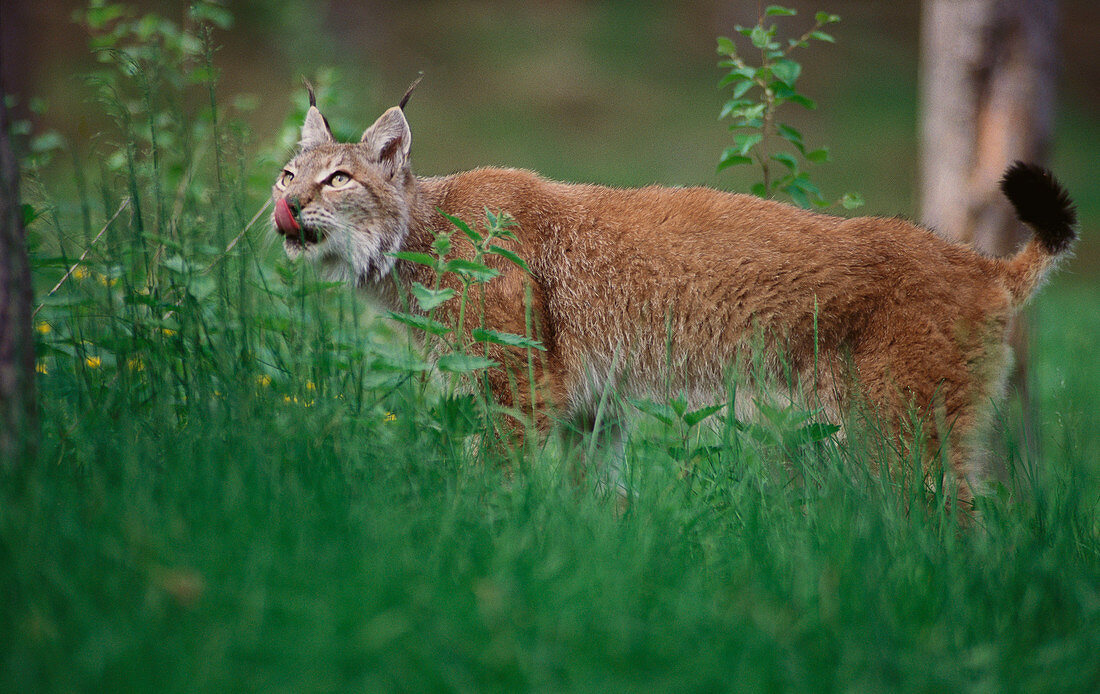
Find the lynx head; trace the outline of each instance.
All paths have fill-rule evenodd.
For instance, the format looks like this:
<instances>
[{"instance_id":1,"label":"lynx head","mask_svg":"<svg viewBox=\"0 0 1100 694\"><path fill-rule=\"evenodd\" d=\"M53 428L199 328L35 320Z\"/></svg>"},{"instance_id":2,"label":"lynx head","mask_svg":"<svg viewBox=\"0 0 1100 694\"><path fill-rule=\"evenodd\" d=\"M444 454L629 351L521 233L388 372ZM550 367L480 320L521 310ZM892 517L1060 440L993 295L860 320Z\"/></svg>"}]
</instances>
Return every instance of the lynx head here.
<instances>
[{"instance_id":1,"label":"lynx head","mask_svg":"<svg viewBox=\"0 0 1100 694\"><path fill-rule=\"evenodd\" d=\"M291 258L303 257L318 263L328 278L360 284L376 281L389 273L394 261L388 254L399 249L407 234L411 208L417 185L409 164L411 133L401 107L390 108L367 129L358 143L339 143L334 139L327 121L317 108L311 91L309 108L302 130L297 154L284 167L273 188L275 207L273 222L278 233L284 237L284 249Z\"/></svg>"}]
</instances>

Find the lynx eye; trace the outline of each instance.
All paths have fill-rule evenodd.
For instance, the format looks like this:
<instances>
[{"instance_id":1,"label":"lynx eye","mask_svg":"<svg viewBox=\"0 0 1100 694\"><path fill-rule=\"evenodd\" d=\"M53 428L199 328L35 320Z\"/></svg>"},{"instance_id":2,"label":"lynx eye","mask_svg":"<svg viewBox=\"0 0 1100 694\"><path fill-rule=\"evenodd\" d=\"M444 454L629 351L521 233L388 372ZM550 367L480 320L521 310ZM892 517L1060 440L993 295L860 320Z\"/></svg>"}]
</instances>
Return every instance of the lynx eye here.
<instances>
[{"instance_id":1,"label":"lynx eye","mask_svg":"<svg viewBox=\"0 0 1100 694\"><path fill-rule=\"evenodd\" d=\"M327 184L332 187L341 187L346 185L352 181L351 176L347 172L341 171L337 171L330 176L327 181Z\"/></svg>"},{"instance_id":2,"label":"lynx eye","mask_svg":"<svg viewBox=\"0 0 1100 694\"><path fill-rule=\"evenodd\" d=\"M278 187L285 188L294 178L294 173L288 170L284 170L281 174L277 182Z\"/></svg>"}]
</instances>

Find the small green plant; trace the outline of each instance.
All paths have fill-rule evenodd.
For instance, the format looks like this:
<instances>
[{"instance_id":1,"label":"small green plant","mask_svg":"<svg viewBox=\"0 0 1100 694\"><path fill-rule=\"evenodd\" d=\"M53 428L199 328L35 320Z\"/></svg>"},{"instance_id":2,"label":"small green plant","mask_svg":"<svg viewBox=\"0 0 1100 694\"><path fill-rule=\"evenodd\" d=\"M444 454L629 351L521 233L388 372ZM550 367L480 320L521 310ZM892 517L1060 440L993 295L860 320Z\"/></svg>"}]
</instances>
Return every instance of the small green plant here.
<instances>
[{"instance_id":1,"label":"small green plant","mask_svg":"<svg viewBox=\"0 0 1100 694\"><path fill-rule=\"evenodd\" d=\"M827 207L838 203L846 209L853 209L864 204L858 193L847 193L837 202L830 202L810 179L806 167L829 160L828 148L808 149L801 132L778 119L778 112L785 104L792 103L808 109L815 109L817 104L796 89L795 85L802 71L802 65L791 57L795 49L810 47L810 41L836 42L834 38L821 29L840 20L840 16L818 11L813 26L797 38L788 38L785 45L779 40L777 24L769 23L769 18L793 16L796 10L772 4L763 10L756 25L751 27L737 26L735 31L750 41L753 48L759 52L759 63L750 65L732 39L723 36L717 39L717 52L725 58L718 65L729 70L719 86L732 88L731 97L723 106L718 119L731 118L734 144L724 150L718 165L718 172L733 166L758 164L762 179L751 187L752 193L763 198L774 198L778 192L785 194L800 207Z\"/></svg>"},{"instance_id":2,"label":"small green plant","mask_svg":"<svg viewBox=\"0 0 1100 694\"><path fill-rule=\"evenodd\" d=\"M673 430L676 436L671 445L666 448L669 456L687 466L697 457L707 452L710 447L701 444L701 436L697 426L723 409L727 403L720 403L689 410L687 398L682 394L665 403L647 399L629 399L632 406Z\"/></svg>"},{"instance_id":3,"label":"small green plant","mask_svg":"<svg viewBox=\"0 0 1100 694\"><path fill-rule=\"evenodd\" d=\"M528 370L534 362L531 350L545 350L541 342L531 336L499 331L486 326L485 301L487 284L501 274L487 263L489 256L496 256L528 273L530 269L522 258L500 244L502 240L517 240L512 230L513 220L506 212L495 213L486 208L486 224L479 229L459 218L440 211L454 228L437 233L432 243L432 253L402 251L393 253L394 258L430 267L435 273L432 287L414 281L410 291L416 307L404 312L388 311L389 318L404 324L420 335L423 355L410 357L401 368L421 375L422 387L428 384L427 374L434 368L447 375L447 385L443 403L452 402L460 389L479 391L483 395L478 404L486 419L486 431L496 427L492 414L497 408L491 397L488 381L488 370L502 365L491 356L492 345L526 350ZM454 242L452 238L456 230L461 231L473 248L470 258L452 257ZM447 322L441 321L438 314L441 307L451 301L457 301L457 310L448 313ZM470 328L471 311L475 312L477 326ZM523 413L511 412L513 416L523 417Z\"/></svg>"}]
</instances>

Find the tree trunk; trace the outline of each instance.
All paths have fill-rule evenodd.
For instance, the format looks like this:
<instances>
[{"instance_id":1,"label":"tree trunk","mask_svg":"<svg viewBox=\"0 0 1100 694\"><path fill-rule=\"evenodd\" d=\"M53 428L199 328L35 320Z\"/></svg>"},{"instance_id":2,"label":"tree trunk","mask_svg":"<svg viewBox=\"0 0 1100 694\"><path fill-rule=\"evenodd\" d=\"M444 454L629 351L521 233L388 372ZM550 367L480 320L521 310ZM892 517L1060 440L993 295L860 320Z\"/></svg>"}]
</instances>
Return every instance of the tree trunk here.
<instances>
[{"instance_id":1,"label":"tree trunk","mask_svg":"<svg viewBox=\"0 0 1100 694\"><path fill-rule=\"evenodd\" d=\"M36 428L34 385L34 344L31 325L33 296L28 258L25 243L18 186L18 165L10 145L8 116L3 91L0 87L0 471L13 468L32 451Z\"/></svg>"},{"instance_id":2,"label":"tree trunk","mask_svg":"<svg viewBox=\"0 0 1100 694\"><path fill-rule=\"evenodd\" d=\"M923 223L991 255L1011 255L1031 233L1018 222L999 189L999 181L1006 167L1016 160L1044 163L1050 149L1057 68L1056 33L1058 0L925 0L922 11L921 70L921 157L922 179L921 214ZM1011 341L1017 357L1011 385L1020 394L1028 446L1035 446L1034 410L1027 378L1028 336L1026 315L1020 315L1013 326Z\"/></svg>"}]
</instances>

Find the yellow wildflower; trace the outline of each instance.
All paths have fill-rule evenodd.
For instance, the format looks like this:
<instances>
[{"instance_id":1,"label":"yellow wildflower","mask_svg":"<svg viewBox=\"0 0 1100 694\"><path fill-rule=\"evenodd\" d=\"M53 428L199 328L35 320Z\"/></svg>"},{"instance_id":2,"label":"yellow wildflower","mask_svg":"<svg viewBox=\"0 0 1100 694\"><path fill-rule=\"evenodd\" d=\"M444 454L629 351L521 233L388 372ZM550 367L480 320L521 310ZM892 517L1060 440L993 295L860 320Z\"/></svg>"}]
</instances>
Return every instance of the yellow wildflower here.
<instances>
[{"instance_id":1,"label":"yellow wildflower","mask_svg":"<svg viewBox=\"0 0 1100 694\"><path fill-rule=\"evenodd\" d=\"M272 380L270 376L265 374L261 374L256 377L256 381L258 385L265 387L269 386Z\"/></svg>"},{"instance_id":2,"label":"yellow wildflower","mask_svg":"<svg viewBox=\"0 0 1100 694\"><path fill-rule=\"evenodd\" d=\"M127 364L128 368L132 371L144 371L145 367L143 360L139 357L132 357L128 359Z\"/></svg>"},{"instance_id":3,"label":"yellow wildflower","mask_svg":"<svg viewBox=\"0 0 1100 694\"><path fill-rule=\"evenodd\" d=\"M172 337L176 335L178 331L168 328L162 328L162 333L168 337Z\"/></svg>"},{"instance_id":4,"label":"yellow wildflower","mask_svg":"<svg viewBox=\"0 0 1100 694\"><path fill-rule=\"evenodd\" d=\"M305 385L305 386L308 391L312 391L316 390L316 387L313 381L307 381Z\"/></svg>"},{"instance_id":5,"label":"yellow wildflower","mask_svg":"<svg viewBox=\"0 0 1100 694\"><path fill-rule=\"evenodd\" d=\"M391 412L386 412L383 421L386 422L394 422L398 419L395 414Z\"/></svg>"},{"instance_id":6,"label":"yellow wildflower","mask_svg":"<svg viewBox=\"0 0 1100 694\"><path fill-rule=\"evenodd\" d=\"M37 361L35 365L35 371L40 374L44 375L48 374L48 368L46 364L41 361Z\"/></svg>"},{"instance_id":7,"label":"yellow wildflower","mask_svg":"<svg viewBox=\"0 0 1100 694\"><path fill-rule=\"evenodd\" d=\"M52 326L47 322L43 321L36 324L36 329L39 333L44 335L50 333L52 330Z\"/></svg>"},{"instance_id":8,"label":"yellow wildflower","mask_svg":"<svg viewBox=\"0 0 1100 694\"><path fill-rule=\"evenodd\" d=\"M95 369L99 368L102 364L101 358L97 356L90 356L85 359L86 365L90 368Z\"/></svg>"},{"instance_id":9,"label":"yellow wildflower","mask_svg":"<svg viewBox=\"0 0 1100 694\"><path fill-rule=\"evenodd\" d=\"M90 276L90 274L87 269L82 266L77 266L74 270L72 274L73 277L78 280L83 280Z\"/></svg>"}]
</instances>

